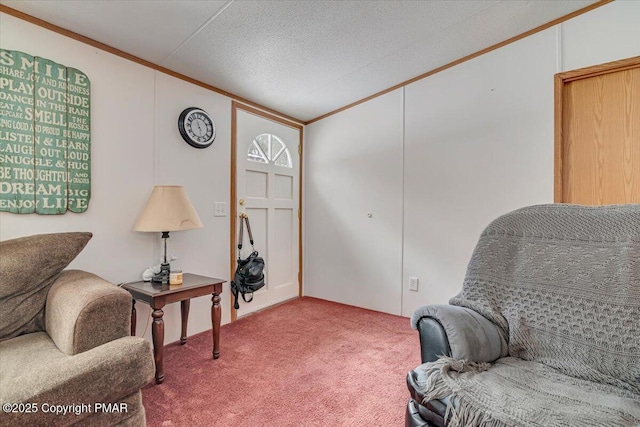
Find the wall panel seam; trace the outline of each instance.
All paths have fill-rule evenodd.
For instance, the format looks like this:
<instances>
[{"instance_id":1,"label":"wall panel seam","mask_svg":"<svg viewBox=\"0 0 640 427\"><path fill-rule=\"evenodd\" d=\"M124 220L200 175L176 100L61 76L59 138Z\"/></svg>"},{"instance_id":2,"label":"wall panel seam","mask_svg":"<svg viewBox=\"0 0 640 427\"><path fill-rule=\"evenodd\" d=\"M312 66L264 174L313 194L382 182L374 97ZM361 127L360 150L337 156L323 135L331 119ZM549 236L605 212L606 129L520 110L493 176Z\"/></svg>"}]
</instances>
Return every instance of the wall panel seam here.
<instances>
[{"instance_id":1,"label":"wall panel seam","mask_svg":"<svg viewBox=\"0 0 640 427\"><path fill-rule=\"evenodd\" d=\"M401 212L401 254L400 285L401 290L400 297L400 315L404 315L404 295L405 291L404 274L405 242L405 188L406 178L405 173L406 151L406 86L402 86L402 163L401 167L402 181Z\"/></svg>"}]
</instances>

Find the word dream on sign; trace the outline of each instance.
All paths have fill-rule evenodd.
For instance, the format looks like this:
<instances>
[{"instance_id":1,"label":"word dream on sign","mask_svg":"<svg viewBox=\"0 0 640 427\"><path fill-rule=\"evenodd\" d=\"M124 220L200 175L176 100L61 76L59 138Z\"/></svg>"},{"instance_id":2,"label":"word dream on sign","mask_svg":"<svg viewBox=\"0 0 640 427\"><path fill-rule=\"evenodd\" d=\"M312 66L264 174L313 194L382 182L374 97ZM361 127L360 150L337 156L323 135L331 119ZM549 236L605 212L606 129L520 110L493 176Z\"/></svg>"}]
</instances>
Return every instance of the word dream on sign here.
<instances>
[{"instance_id":1,"label":"word dream on sign","mask_svg":"<svg viewBox=\"0 0 640 427\"><path fill-rule=\"evenodd\" d=\"M84 212L88 208L91 186L90 81L84 73L43 58L30 56L22 52L0 49L0 210L13 213L64 214L67 210L78 213Z\"/></svg>"}]
</instances>

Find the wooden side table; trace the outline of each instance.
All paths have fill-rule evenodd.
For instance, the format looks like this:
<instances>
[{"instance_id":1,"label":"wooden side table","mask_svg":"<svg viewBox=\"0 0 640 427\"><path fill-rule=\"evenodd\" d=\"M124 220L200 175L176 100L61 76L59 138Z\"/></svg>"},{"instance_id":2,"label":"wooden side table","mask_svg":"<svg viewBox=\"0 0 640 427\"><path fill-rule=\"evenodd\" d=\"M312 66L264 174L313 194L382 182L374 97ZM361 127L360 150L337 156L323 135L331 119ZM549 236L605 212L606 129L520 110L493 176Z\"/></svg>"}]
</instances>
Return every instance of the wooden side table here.
<instances>
[{"instance_id":1,"label":"wooden side table","mask_svg":"<svg viewBox=\"0 0 640 427\"><path fill-rule=\"evenodd\" d=\"M152 335L154 350L154 356L156 368L155 380L158 385L164 381L163 357L164 333L163 307L168 303L181 301L181 314L182 326L180 342L185 345L187 338L187 323L191 298L212 294L212 301L211 316L213 335L213 358L218 359L220 354L219 343L221 317L220 296L222 289L222 285L226 280L187 273L184 273L182 285L172 285L140 281L123 285L122 287L130 292L133 298L131 328L131 335L135 336L136 322L136 313L135 304L136 300L149 304L153 311Z\"/></svg>"}]
</instances>

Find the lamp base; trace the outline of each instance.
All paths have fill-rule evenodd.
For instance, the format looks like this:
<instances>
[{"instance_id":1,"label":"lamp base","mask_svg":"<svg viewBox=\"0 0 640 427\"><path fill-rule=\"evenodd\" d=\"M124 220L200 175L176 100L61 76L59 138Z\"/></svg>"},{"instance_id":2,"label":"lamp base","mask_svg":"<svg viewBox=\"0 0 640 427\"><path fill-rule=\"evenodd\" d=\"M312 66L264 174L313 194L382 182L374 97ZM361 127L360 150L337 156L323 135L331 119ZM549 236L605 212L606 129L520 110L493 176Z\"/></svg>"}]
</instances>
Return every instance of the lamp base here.
<instances>
[{"instance_id":1,"label":"lamp base","mask_svg":"<svg viewBox=\"0 0 640 427\"><path fill-rule=\"evenodd\" d=\"M170 264L168 263L162 263L160 272L156 274L154 274L151 281L155 283L169 284L170 276Z\"/></svg>"}]
</instances>

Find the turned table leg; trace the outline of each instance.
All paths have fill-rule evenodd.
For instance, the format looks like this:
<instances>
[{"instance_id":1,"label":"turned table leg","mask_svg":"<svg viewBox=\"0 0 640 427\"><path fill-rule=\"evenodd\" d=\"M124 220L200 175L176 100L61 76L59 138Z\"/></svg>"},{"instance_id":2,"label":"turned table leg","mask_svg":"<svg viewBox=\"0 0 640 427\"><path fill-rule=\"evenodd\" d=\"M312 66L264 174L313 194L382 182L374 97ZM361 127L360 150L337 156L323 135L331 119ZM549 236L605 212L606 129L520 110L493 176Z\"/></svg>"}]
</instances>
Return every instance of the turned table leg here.
<instances>
[{"instance_id":1,"label":"turned table leg","mask_svg":"<svg viewBox=\"0 0 640 427\"><path fill-rule=\"evenodd\" d=\"M152 329L152 336L154 348L154 357L156 368L155 380L157 385L164 381L163 356L164 334L164 326L163 315L164 313L161 307L153 306L154 310L152 313L153 320Z\"/></svg>"},{"instance_id":2,"label":"turned table leg","mask_svg":"<svg viewBox=\"0 0 640 427\"><path fill-rule=\"evenodd\" d=\"M182 325L180 341L181 345L184 345L187 341L187 326L190 304L190 300L182 300L181 303L181 315Z\"/></svg>"},{"instance_id":3,"label":"turned table leg","mask_svg":"<svg viewBox=\"0 0 640 427\"><path fill-rule=\"evenodd\" d=\"M132 303L131 322L131 336L135 336L136 332L136 327L137 315L135 306L136 302L136 300L132 298Z\"/></svg>"},{"instance_id":4,"label":"turned table leg","mask_svg":"<svg viewBox=\"0 0 640 427\"><path fill-rule=\"evenodd\" d=\"M221 310L220 303L221 299L220 295L221 291L221 284L219 289L217 285L212 297L211 319L212 323L213 343L213 358L218 359L220 355L219 342L220 344L220 332L221 314Z\"/></svg>"}]
</instances>

